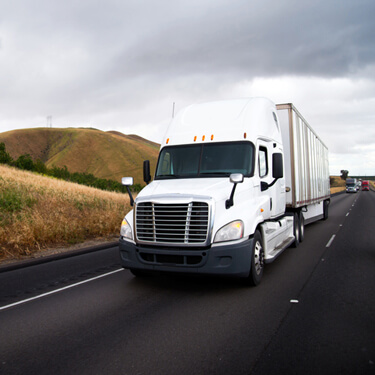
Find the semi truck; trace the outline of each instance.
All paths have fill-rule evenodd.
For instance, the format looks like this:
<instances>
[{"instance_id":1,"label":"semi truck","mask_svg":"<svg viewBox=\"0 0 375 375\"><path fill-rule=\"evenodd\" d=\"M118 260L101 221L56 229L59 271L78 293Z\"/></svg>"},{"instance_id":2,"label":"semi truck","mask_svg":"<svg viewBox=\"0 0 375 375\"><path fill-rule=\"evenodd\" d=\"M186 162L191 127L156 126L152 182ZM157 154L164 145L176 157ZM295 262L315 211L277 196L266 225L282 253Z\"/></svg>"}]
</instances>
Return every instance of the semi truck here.
<instances>
[{"instance_id":1,"label":"semi truck","mask_svg":"<svg viewBox=\"0 0 375 375\"><path fill-rule=\"evenodd\" d=\"M358 182L356 178L347 178L346 181L346 193L357 193L358 189L359 189L358 184Z\"/></svg>"},{"instance_id":2,"label":"semi truck","mask_svg":"<svg viewBox=\"0 0 375 375\"><path fill-rule=\"evenodd\" d=\"M237 277L252 285L258 285L261 281L265 264L274 261L288 246L298 246L304 239L304 225L316 220L327 219L330 200L328 157L327 147L295 107L291 104L276 105L267 98L245 98L194 104L180 111L171 121L161 145L153 181L151 182L149 161L145 161L143 166L145 185L134 201L129 188L133 183L133 177L124 177L121 182L127 187L133 208L122 221L119 245L122 266L137 276L143 276L149 273L175 273L217 275Z\"/></svg>"},{"instance_id":3,"label":"semi truck","mask_svg":"<svg viewBox=\"0 0 375 375\"><path fill-rule=\"evenodd\" d=\"M370 189L369 181L367 180L363 180L362 182L361 189L362 187L362 191L369 191Z\"/></svg>"}]
</instances>

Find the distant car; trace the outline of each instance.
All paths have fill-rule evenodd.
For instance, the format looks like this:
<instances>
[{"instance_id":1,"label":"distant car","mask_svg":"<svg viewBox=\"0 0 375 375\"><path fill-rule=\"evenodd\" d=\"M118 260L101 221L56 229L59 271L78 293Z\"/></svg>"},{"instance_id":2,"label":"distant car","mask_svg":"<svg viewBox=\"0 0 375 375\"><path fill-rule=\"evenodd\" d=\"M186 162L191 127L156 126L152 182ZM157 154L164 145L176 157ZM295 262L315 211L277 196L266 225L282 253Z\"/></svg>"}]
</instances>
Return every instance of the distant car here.
<instances>
[{"instance_id":1,"label":"distant car","mask_svg":"<svg viewBox=\"0 0 375 375\"><path fill-rule=\"evenodd\" d=\"M362 181L362 191L368 191L370 190L369 185L369 181L365 180L367 181Z\"/></svg>"}]
</instances>

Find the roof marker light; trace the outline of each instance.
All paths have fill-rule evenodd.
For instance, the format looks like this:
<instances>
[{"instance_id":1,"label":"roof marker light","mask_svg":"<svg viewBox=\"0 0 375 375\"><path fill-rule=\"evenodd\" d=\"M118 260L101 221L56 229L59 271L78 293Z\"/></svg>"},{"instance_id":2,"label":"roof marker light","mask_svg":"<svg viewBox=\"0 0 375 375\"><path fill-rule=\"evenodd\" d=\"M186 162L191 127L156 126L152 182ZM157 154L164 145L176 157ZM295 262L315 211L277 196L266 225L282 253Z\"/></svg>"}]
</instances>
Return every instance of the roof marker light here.
<instances>
[{"instance_id":1,"label":"roof marker light","mask_svg":"<svg viewBox=\"0 0 375 375\"><path fill-rule=\"evenodd\" d=\"M214 135L212 133L211 138L211 142L214 138Z\"/></svg>"},{"instance_id":2,"label":"roof marker light","mask_svg":"<svg viewBox=\"0 0 375 375\"><path fill-rule=\"evenodd\" d=\"M247 133L245 131L244 135L244 139L248 138L247 137Z\"/></svg>"},{"instance_id":3,"label":"roof marker light","mask_svg":"<svg viewBox=\"0 0 375 375\"><path fill-rule=\"evenodd\" d=\"M166 143L167 145L169 142L169 138L167 138Z\"/></svg>"},{"instance_id":4,"label":"roof marker light","mask_svg":"<svg viewBox=\"0 0 375 375\"><path fill-rule=\"evenodd\" d=\"M205 139L205 135L202 136L202 141L206 140Z\"/></svg>"},{"instance_id":5,"label":"roof marker light","mask_svg":"<svg viewBox=\"0 0 375 375\"><path fill-rule=\"evenodd\" d=\"M194 143L197 139L197 136L194 136Z\"/></svg>"}]
</instances>

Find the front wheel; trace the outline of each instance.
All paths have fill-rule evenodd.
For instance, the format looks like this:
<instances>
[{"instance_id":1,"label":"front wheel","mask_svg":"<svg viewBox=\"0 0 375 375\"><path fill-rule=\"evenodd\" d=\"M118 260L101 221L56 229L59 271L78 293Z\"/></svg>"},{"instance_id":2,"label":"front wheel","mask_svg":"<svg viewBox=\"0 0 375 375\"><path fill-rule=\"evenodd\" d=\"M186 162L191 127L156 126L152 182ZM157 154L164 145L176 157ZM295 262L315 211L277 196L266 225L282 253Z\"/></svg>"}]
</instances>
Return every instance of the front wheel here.
<instances>
[{"instance_id":1,"label":"front wheel","mask_svg":"<svg viewBox=\"0 0 375 375\"><path fill-rule=\"evenodd\" d=\"M264 263L264 251L262 241L261 233L257 230L254 235L252 247L251 260L250 273L248 279L249 285L257 286L260 282L263 275Z\"/></svg>"}]
</instances>

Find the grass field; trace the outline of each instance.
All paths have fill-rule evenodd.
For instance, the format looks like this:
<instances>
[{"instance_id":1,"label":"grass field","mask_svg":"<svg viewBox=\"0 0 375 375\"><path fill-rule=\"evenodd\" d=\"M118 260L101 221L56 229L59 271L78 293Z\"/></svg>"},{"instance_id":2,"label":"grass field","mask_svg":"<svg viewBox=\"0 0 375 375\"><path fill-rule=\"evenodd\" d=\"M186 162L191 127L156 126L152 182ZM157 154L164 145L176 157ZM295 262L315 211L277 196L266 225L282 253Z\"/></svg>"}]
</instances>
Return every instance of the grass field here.
<instances>
[{"instance_id":1,"label":"grass field","mask_svg":"<svg viewBox=\"0 0 375 375\"><path fill-rule=\"evenodd\" d=\"M120 227L124 214L130 210L129 199L127 195L112 192L108 192L23 171L0 164L0 260L9 259L17 259L30 255L39 250L61 245L70 245L94 238L119 235Z\"/></svg>"}]
</instances>

